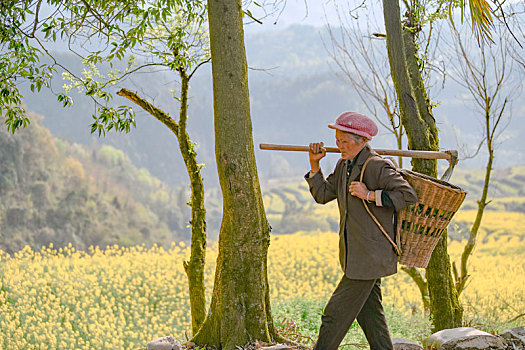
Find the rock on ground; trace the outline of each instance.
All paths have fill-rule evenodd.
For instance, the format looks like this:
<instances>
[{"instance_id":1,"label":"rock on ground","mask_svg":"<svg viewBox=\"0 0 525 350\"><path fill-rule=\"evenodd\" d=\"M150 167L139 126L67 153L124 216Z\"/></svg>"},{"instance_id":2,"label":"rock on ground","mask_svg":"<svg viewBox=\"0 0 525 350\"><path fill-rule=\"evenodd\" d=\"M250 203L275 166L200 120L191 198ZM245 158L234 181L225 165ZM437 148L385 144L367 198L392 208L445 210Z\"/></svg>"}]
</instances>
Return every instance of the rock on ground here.
<instances>
[{"instance_id":1,"label":"rock on ground","mask_svg":"<svg viewBox=\"0 0 525 350\"><path fill-rule=\"evenodd\" d=\"M392 338L392 342L395 350L423 350L423 347L413 341L402 338Z\"/></svg>"},{"instance_id":2,"label":"rock on ground","mask_svg":"<svg viewBox=\"0 0 525 350\"><path fill-rule=\"evenodd\" d=\"M276 345L265 347L261 347L260 350L289 350L293 348L289 346L284 344L276 344Z\"/></svg>"},{"instance_id":3,"label":"rock on ground","mask_svg":"<svg viewBox=\"0 0 525 350\"><path fill-rule=\"evenodd\" d=\"M523 349L525 349L525 327L517 327L510 329L506 330L500 334L501 337L505 339L506 343L512 348Z\"/></svg>"},{"instance_id":4,"label":"rock on ground","mask_svg":"<svg viewBox=\"0 0 525 350\"><path fill-rule=\"evenodd\" d=\"M165 336L167 337L158 338L150 342L147 346L147 350L180 350L182 349L182 345L171 336Z\"/></svg>"},{"instance_id":5,"label":"rock on ground","mask_svg":"<svg viewBox=\"0 0 525 350\"><path fill-rule=\"evenodd\" d=\"M447 329L435 333L423 341L423 345L427 347L431 346L445 350L465 350L498 349L505 349L505 344L502 338L483 331L468 327L459 327L461 328Z\"/></svg>"}]
</instances>

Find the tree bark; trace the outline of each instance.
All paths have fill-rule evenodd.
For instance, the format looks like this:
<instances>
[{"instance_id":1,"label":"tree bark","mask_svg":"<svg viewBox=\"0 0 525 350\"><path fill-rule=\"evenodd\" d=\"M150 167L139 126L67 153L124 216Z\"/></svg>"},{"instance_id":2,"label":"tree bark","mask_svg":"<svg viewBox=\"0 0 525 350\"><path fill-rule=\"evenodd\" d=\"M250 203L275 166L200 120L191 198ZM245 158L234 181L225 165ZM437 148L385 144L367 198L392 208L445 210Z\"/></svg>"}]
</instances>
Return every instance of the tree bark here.
<instances>
[{"instance_id":1,"label":"tree bark","mask_svg":"<svg viewBox=\"0 0 525 350\"><path fill-rule=\"evenodd\" d=\"M196 151L186 131L187 111L187 101L189 78L187 74L183 68L179 68L179 74L181 78L181 94L179 126L180 131L178 135L179 146L190 178L191 188L191 199L190 204L192 216L190 223L192 228L192 232L190 260L184 262L184 266L188 279L193 334L196 334L202 325L205 319L205 292L204 277L206 242L206 213L204 203L204 190L202 178L200 174L201 166L197 163L196 156Z\"/></svg>"},{"instance_id":2,"label":"tree bark","mask_svg":"<svg viewBox=\"0 0 525 350\"><path fill-rule=\"evenodd\" d=\"M403 42L401 29L400 10L398 0L383 0L383 8L387 38L387 50L391 69L391 73L400 107L401 119L406 131L408 140L408 149L416 149L425 150L425 148L417 148L417 146L428 144L427 131L424 123L419 115L416 103L412 93L409 77L407 71L407 64L405 59Z\"/></svg>"},{"instance_id":3,"label":"tree bark","mask_svg":"<svg viewBox=\"0 0 525 350\"><path fill-rule=\"evenodd\" d=\"M179 124L167 114L133 92L123 88L116 94L127 98L142 108L164 124L174 133L178 140L180 151L185 163L190 180L192 196L190 202L192 217L191 221L192 233L192 238L190 260L183 263L188 279L193 335L197 332L205 318L205 295L204 276L206 241L206 214L204 204L204 188L199 166L196 159L196 153L192 143L186 131L187 111L187 98L189 78L183 69L178 69L181 77L181 101L179 119Z\"/></svg>"},{"instance_id":4,"label":"tree bark","mask_svg":"<svg viewBox=\"0 0 525 350\"><path fill-rule=\"evenodd\" d=\"M414 34L404 27L402 34L406 65L411 89L419 116L417 121L425 131L425 137L421 138L414 142L413 146L420 147L426 150L439 151L439 142L438 133L435 120L432 113L432 107L425 88L417 58L417 52ZM413 163L414 170L437 178L437 162L434 160L427 160L414 158Z\"/></svg>"},{"instance_id":5,"label":"tree bark","mask_svg":"<svg viewBox=\"0 0 525 350\"><path fill-rule=\"evenodd\" d=\"M211 346L220 349L235 349L236 344L241 346L256 340L271 342L277 335L271 314L267 273L267 254L270 241L270 228L265 215L255 162L250 113L247 74L247 66L244 45L241 0L209 0L208 5L213 81L215 141L216 160L223 199L223 216L219 237L219 245L213 293L209 313L202 327L193 340L197 344Z\"/></svg>"},{"instance_id":6,"label":"tree bark","mask_svg":"<svg viewBox=\"0 0 525 350\"><path fill-rule=\"evenodd\" d=\"M438 143L437 130L419 68L416 59L416 51L413 36L406 32L403 39L401 24L399 2L398 0L383 0L383 7L387 37L387 48L394 84L399 102L402 119L407 135L409 149L426 150L438 150ZM432 254L426 273L430 303L430 310L433 327L433 331L456 327L461 324L462 310L454 284L451 271L450 259L447 250L447 237L445 233ZM413 160L412 163L414 171L437 177L436 162L427 160Z\"/></svg>"}]
</instances>

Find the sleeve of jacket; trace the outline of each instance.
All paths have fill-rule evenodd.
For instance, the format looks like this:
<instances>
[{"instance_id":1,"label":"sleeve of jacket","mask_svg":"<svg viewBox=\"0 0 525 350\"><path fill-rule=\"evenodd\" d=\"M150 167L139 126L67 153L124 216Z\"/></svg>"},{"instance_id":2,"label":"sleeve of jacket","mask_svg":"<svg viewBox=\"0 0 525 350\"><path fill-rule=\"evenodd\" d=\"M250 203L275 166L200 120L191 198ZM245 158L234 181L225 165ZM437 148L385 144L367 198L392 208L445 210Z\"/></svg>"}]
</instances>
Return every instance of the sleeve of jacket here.
<instances>
[{"instance_id":1,"label":"sleeve of jacket","mask_svg":"<svg viewBox=\"0 0 525 350\"><path fill-rule=\"evenodd\" d=\"M412 187L390 163L385 161L382 167L379 168L379 178L380 188L387 191L396 211L399 211L411 204L417 203L417 195L415 191Z\"/></svg>"},{"instance_id":2,"label":"sleeve of jacket","mask_svg":"<svg viewBox=\"0 0 525 350\"><path fill-rule=\"evenodd\" d=\"M317 203L324 204L329 202L337 198L337 178L336 174L338 174L341 167L341 159L337 165L333 173L331 174L325 179L323 175L321 169L310 178L310 171L305 175L305 179L309 185L310 191L314 199Z\"/></svg>"}]
</instances>

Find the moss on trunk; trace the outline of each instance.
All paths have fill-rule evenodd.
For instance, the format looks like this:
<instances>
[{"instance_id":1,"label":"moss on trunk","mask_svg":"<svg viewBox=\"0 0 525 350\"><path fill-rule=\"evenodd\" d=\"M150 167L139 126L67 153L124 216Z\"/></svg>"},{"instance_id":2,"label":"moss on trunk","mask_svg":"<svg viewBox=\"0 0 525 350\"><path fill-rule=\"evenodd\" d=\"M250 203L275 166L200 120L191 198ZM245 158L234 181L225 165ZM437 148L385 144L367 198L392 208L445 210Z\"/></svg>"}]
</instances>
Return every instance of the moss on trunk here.
<instances>
[{"instance_id":1,"label":"moss on trunk","mask_svg":"<svg viewBox=\"0 0 525 350\"><path fill-rule=\"evenodd\" d=\"M405 29L404 34L401 25L399 2L395 0L383 0L383 7L387 37L387 48L394 84L399 102L403 125L407 133L409 149L426 150L439 150L439 143L437 129L430 104L417 61L417 53L413 34ZM449 257L446 244L447 237L446 231L433 253L426 271L426 276L429 292L431 317L434 331L456 327L461 324L462 308L459 303L452 276ZM414 171L437 177L436 160L415 160L412 161Z\"/></svg>"},{"instance_id":2,"label":"moss on trunk","mask_svg":"<svg viewBox=\"0 0 525 350\"><path fill-rule=\"evenodd\" d=\"M276 333L271 318L267 272L267 255L270 239L270 229L265 215L255 161L249 103L246 56L245 55L241 4L240 0L208 0L208 7L212 64L214 104L215 148L218 172L223 198L223 217L220 231L217 263L213 293L209 313L202 327L193 340L197 344L211 346L224 349L234 349L238 345L242 346L256 340L271 342Z\"/></svg>"},{"instance_id":3,"label":"moss on trunk","mask_svg":"<svg viewBox=\"0 0 525 350\"><path fill-rule=\"evenodd\" d=\"M188 279L193 334L197 333L205 319L205 296L204 275L206 243L206 213L204 205L204 190L202 178L200 172L201 168L196 159L196 151L186 131L187 113L187 99L189 83L189 77L182 67L178 69L181 80L181 97L178 140L182 155L190 178L191 188L191 199L190 203L192 216L191 221L192 232L190 260L184 262L184 266Z\"/></svg>"}]
</instances>

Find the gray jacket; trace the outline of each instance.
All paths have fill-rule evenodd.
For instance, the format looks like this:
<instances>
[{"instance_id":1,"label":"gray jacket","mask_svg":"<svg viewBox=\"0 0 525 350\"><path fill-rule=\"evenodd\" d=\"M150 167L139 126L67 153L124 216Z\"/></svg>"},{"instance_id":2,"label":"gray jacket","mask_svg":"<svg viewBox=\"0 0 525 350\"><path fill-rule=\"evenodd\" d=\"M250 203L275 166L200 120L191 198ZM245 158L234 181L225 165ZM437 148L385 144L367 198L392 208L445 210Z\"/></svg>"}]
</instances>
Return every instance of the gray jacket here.
<instances>
[{"instance_id":1,"label":"gray jacket","mask_svg":"<svg viewBox=\"0 0 525 350\"><path fill-rule=\"evenodd\" d=\"M391 244L383 234L365 209L360 198L350 195L346 184L347 162L340 158L335 168L334 172L325 179L321 171L317 172L310 178L308 173L305 177L309 185L311 193L316 202L324 204L337 198L340 215L339 244L339 257L341 266L347 277L351 279L368 280L390 275L397 272L397 256ZM376 205L381 201L368 203L370 209L393 240L395 241L394 214L409 205L415 203L417 199L415 191L387 160L374 156L367 164L363 180L369 190L387 190L395 208ZM361 170L369 155L377 155L367 143L358 157L350 175L349 182L359 181ZM348 232L345 245L345 227Z\"/></svg>"}]
</instances>

